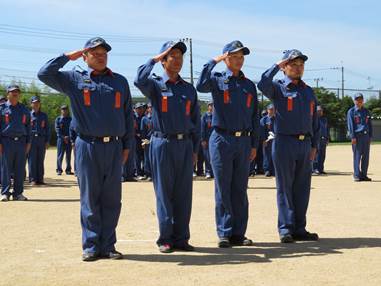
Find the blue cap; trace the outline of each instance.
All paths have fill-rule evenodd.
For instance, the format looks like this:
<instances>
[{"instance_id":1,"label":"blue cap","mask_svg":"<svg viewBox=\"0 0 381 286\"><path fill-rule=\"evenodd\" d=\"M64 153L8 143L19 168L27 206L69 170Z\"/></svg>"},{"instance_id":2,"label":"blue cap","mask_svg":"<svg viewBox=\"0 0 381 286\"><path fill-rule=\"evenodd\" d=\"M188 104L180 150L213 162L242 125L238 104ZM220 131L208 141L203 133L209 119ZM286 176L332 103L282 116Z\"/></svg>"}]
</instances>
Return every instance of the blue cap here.
<instances>
[{"instance_id":1,"label":"blue cap","mask_svg":"<svg viewBox=\"0 0 381 286\"><path fill-rule=\"evenodd\" d=\"M37 96L32 96L31 99L31 103L38 102L40 102L40 98Z\"/></svg>"},{"instance_id":2,"label":"blue cap","mask_svg":"<svg viewBox=\"0 0 381 286\"><path fill-rule=\"evenodd\" d=\"M187 50L187 47L184 42L180 41L169 41L165 43L164 43L160 50L160 54L164 52L170 48L173 49L178 49L183 53L181 54L185 54Z\"/></svg>"},{"instance_id":3,"label":"blue cap","mask_svg":"<svg viewBox=\"0 0 381 286\"><path fill-rule=\"evenodd\" d=\"M8 86L6 91L8 92L6 93L16 90L20 91L20 89L18 85L11 85L9 86Z\"/></svg>"},{"instance_id":4,"label":"blue cap","mask_svg":"<svg viewBox=\"0 0 381 286\"><path fill-rule=\"evenodd\" d=\"M267 105L267 111L269 109L273 109L274 107L275 106L271 103Z\"/></svg>"},{"instance_id":5,"label":"blue cap","mask_svg":"<svg viewBox=\"0 0 381 286\"><path fill-rule=\"evenodd\" d=\"M103 38L99 37L95 37L90 39L86 42L86 43L84 47L86 49L90 49L95 48L99 46L103 46L107 51L108 52L112 49L111 47Z\"/></svg>"},{"instance_id":6,"label":"blue cap","mask_svg":"<svg viewBox=\"0 0 381 286\"><path fill-rule=\"evenodd\" d=\"M282 60L287 60L285 59L292 60L293 60L297 58L301 58L303 61L307 61L308 59L309 58L300 51L296 49L292 49L290 50L285 50L283 55Z\"/></svg>"},{"instance_id":7,"label":"blue cap","mask_svg":"<svg viewBox=\"0 0 381 286\"><path fill-rule=\"evenodd\" d=\"M223 49L223 54L228 53L234 53L242 50L244 55L246 55L250 54L250 50L246 47L240 41L236 40L236 41L231 42L225 45Z\"/></svg>"},{"instance_id":8,"label":"blue cap","mask_svg":"<svg viewBox=\"0 0 381 286\"><path fill-rule=\"evenodd\" d=\"M364 97L362 93L356 93L353 97L355 100L359 98L362 98L363 100Z\"/></svg>"}]
</instances>

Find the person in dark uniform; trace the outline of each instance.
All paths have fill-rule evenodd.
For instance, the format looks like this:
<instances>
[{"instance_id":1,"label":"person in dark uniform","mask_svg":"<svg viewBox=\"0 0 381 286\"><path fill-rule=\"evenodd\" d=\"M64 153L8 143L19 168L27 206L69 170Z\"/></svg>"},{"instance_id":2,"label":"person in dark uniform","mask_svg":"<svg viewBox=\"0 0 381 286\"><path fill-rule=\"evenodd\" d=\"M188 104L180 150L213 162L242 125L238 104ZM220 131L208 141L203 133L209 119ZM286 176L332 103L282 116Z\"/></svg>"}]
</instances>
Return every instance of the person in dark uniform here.
<instances>
[{"instance_id":1,"label":"person in dark uniform","mask_svg":"<svg viewBox=\"0 0 381 286\"><path fill-rule=\"evenodd\" d=\"M311 186L311 175L312 171L311 164L315 157L319 133L319 124L316 110L317 101L312 88L306 85L302 80L305 62L309 58L297 49L285 51L282 60L263 73L258 88L273 102L276 112L274 126L275 138L273 144L272 156L275 169L277 192L278 214L278 230L281 243L291 243L297 240L318 240L318 234L307 232L306 227L306 214L308 206ZM274 77L281 69L285 75L283 79L273 81Z\"/></svg>"},{"instance_id":2,"label":"person in dark uniform","mask_svg":"<svg viewBox=\"0 0 381 286\"><path fill-rule=\"evenodd\" d=\"M57 136L57 170L56 168L57 175L61 175L63 171L62 166L62 162L65 155L66 161L66 166L65 173L69 175L73 174L71 171L71 155L72 149L70 141L70 136L69 132L70 124L72 120L71 116L69 116L69 111L67 105L63 105L61 108L61 115L55 119L55 128Z\"/></svg>"},{"instance_id":3,"label":"person in dark uniform","mask_svg":"<svg viewBox=\"0 0 381 286\"><path fill-rule=\"evenodd\" d=\"M234 246L249 246L254 243L245 236L248 220L248 203L247 191L250 162L255 159L259 138L259 119L257 93L255 85L251 80L247 79L241 70L244 63L244 57L251 52L239 41L234 41L225 45L223 49L223 55L219 56L205 64L197 84L197 91L204 93L211 92L214 105L212 124L213 130L209 140L209 148L211 164L215 178L215 209L217 233L219 239L218 246L222 248ZM212 72L216 64L224 61L227 68L224 72Z\"/></svg>"},{"instance_id":4,"label":"person in dark uniform","mask_svg":"<svg viewBox=\"0 0 381 286\"><path fill-rule=\"evenodd\" d=\"M39 71L38 78L47 85L68 96L69 96L74 123L74 129L77 134L75 145L75 151L78 183L80 191L83 261L93 261L100 258L117 259L123 258L122 254L115 249L116 237L116 230L121 209L121 172L122 164L127 160L130 148L130 141L133 136L133 118L130 89L127 79L119 74L112 72L107 66L108 56L111 46L103 39L99 37L88 39L83 49L63 54L48 61ZM74 61L82 57L88 66L86 70L78 67L69 71L59 70L70 61Z\"/></svg>"},{"instance_id":5,"label":"person in dark uniform","mask_svg":"<svg viewBox=\"0 0 381 286\"><path fill-rule=\"evenodd\" d=\"M313 171L315 175L327 174L324 170L324 166L326 155L326 149L329 142L329 130L328 121L326 117L324 116L324 112L322 106L318 105L320 106L317 106L317 110L319 118L320 134L316 159L314 160L313 167Z\"/></svg>"},{"instance_id":6,"label":"person in dark uniform","mask_svg":"<svg viewBox=\"0 0 381 286\"><path fill-rule=\"evenodd\" d=\"M78 136L75 130L74 122L72 119L69 129L70 144L71 143L74 156L74 175L77 176L76 168L75 151L75 142Z\"/></svg>"},{"instance_id":7,"label":"person in dark uniform","mask_svg":"<svg viewBox=\"0 0 381 286\"><path fill-rule=\"evenodd\" d=\"M47 114L41 111L41 106L40 99L36 96L31 97L31 109L32 107L31 116L31 147L30 151L28 155L28 164L29 182L33 185L44 185L44 163L46 150L49 146L50 134L50 128Z\"/></svg>"},{"instance_id":8,"label":"person in dark uniform","mask_svg":"<svg viewBox=\"0 0 381 286\"><path fill-rule=\"evenodd\" d=\"M275 117L274 116L274 107L272 103L267 106L267 115L263 117L260 121L261 131L261 138L263 154L263 168L266 177L274 176L274 169L272 157L272 150L274 126Z\"/></svg>"},{"instance_id":9,"label":"person in dark uniform","mask_svg":"<svg viewBox=\"0 0 381 286\"><path fill-rule=\"evenodd\" d=\"M20 87L16 85L10 85L7 89L7 93L8 101L0 106L0 154L2 155L1 168L1 180L2 184L0 201L4 202L9 201L11 195L15 201L24 201L28 199L23 195L24 185L26 159L31 147L30 140L30 112L27 107L19 102L21 95ZM10 192L11 186L11 173L13 176L13 193Z\"/></svg>"},{"instance_id":10,"label":"person in dark uniform","mask_svg":"<svg viewBox=\"0 0 381 286\"><path fill-rule=\"evenodd\" d=\"M149 150L150 154L152 176L156 197L157 212L160 233L157 243L160 252L164 253L173 252L174 250L193 251L194 247L189 243L190 235L189 224L191 215L192 197L192 174L193 166L196 161L200 139L200 113L196 90L192 85L184 81L179 74L183 64L183 56L187 49L186 45L182 42L168 41L162 47L159 54L138 68L135 84L152 103L152 115L153 131ZM160 62L164 69L163 75L151 74L155 64Z\"/></svg>"},{"instance_id":11,"label":"person in dark uniform","mask_svg":"<svg viewBox=\"0 0 381 286\"><path fill-rule=\"evenodd\" d=\"M136 170L136 176L137 176L139 180L144 179L144 149L142 145L142 134L141 123L144 116L145 116L146 104L140 102L135 104L135 123L136 121L135 129L136 151L135 150Z\"/></svg>"},{"instance_id":12,"label":"person in dark uniform","mask_svg":"<svg viewBox=\"0 0 381 286\"><path fill-rule=\"evenodd\" d=\"M208 105L208 109L202 117L201 120L201 144L204 155L205 161L205 175L206 179L209 179L214 177L210 162L209 146L209 139L213 129L212 126L213 103L214 102L209 102Z\"/></svg>"},{"instance_id":13,"label":"person in dark uniform","mask_svg":"<svg viewBox=\"0 0 381 286\"><path fill-rule=\"evenodd\" d=\"M370 113L364 106L364 96L360 93L356 93L354 96L354 101L355 105L347 112L347 121L348 131L350 135L352 143L353 157L354 179L355 182L364 181L372 181L367 175L369 161L370 145L371 139L373 135L373 130L371 117Z\"/></svg>"},{"instance_id":14,"label":"person in dark uniform","mask_svg":"<svg viewBox=\"0 0 381 286\"><path fill-rule=\"evenodd\" d=\"M152 107L151 103L147 103L147 109L144 117L143 117L141 122L142 146L144 150L144 175L142 179L141 177L141 180L150 181L152 180L151 169L150 165L149 152L149 147L152 134L153 131L152 126Z\"/></svg>"}]
</instances>

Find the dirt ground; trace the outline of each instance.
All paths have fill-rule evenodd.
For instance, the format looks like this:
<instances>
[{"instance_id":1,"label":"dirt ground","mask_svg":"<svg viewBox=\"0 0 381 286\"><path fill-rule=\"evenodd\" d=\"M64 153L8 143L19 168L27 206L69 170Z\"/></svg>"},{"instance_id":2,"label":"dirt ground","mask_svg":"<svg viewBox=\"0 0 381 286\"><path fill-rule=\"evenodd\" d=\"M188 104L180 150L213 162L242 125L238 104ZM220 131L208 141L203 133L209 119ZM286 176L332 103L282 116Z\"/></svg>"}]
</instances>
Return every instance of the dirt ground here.
<instances>
[{"instance_id":1,"label":"dirt ground","mask_svg":"<svg viewBox=\"0 0 381 286\"><path fill-rule=\"evenodd\" d=\"M155 245L158 232L152 183L123 183L123 206L117 231L118 237L117 249L125 254L125 259L118 261L101 260L91 263L81 262L81 236L79 218L79 196L75 177L64 175L59 177L55 175L55 150L48 150L46 164L46 187L26 187L25 195L31 200L24 202L9 202L0 204L0 285L177 285L294 285L381 285L381 145L372 145L369 175L374 181L355 183L352 179L352 153L349 145L328 146L326 164L327 176L313 177L313 185L308 216L308 230L320 233L321 240L317 242L296 243L291 245L283 245L279 243L276 227L276 192L274 179L258 176L249 180L250 216L247 236L255 240L255 246L226 249L217 249L214 219L214 181L198 180L194 182L194 194L191 227L191 242L198 250L193 253L176 252L171 254L160 254Z\"/></svg>"}]
</instances>

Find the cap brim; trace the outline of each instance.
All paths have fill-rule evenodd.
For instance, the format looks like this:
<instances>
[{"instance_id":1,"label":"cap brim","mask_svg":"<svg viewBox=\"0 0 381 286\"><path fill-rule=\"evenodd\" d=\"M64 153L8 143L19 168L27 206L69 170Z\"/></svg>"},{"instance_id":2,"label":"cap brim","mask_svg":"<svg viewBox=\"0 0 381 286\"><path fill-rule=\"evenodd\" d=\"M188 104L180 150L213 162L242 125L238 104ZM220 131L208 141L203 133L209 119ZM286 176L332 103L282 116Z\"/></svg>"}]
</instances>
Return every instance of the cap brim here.
<instances>
[{"instance_id":1,"label":"cap brim","mask_svg":"<svg viewBox=\"0 0 381 286\"><path fill-rule=\"evenodd\" d=\"M110 45L106 43L98 43L100 44L96 44L88 48L93 49L99 46L103 46L106 50L108 52L112 50L110 49L112 49Z\"/></svg>"},{"instance_id":2,"label":"cap brim","mask_svg":"<svg viewBox=\"0 0 381 286\"><path fill-rule=\"evenodd\" d=\"M187 50L187 47L184 42L178 42L174 45L173 45L171 49L178 49L183 53L181 54L185 54Z\"/></svg>"},{"instance_id":3,"label":"cap brim","mask_svg":"<svg viewBox=\"0 0 381 286\"><path fill-rule=\"evenodd\" d=\"M31 103L40 102L40 100L32 100Z\"/></svg>"},{"instance_id":4,"label":"cap brim","mask_svg":"<svg viewBox=\"0 0 381 286\"><path fill-rule=\"evenodd\" d=\"M308 57L305 55L300 55L298 56L290 57L289 61L290 60L298 59L299 58L303 60L304 62L308 60Z\"/></svg>"},{"instance_id":5,"label":"cap brim","mask_svg":"<svg viewBox=\"0 0 381 286\"><path fill-rule=\"evenodd\" d=\"M241 47L239 48L238 48L234 50L229 52L229 54L234 53L241 51L243 51L243 55L248 55L250 54L250 50L246 47Z\"/></svg>"},{"instance_id":6,"label":"cap brim","mask_svg":"<svg viewBox=\"0 0 381 286\"><path fill-rule=\"evenodd\" d=\"M12 89L8 89L7 92L11 92L16 90L20 91L20 88L10 88Z\"/></svg>"}]
</instances>

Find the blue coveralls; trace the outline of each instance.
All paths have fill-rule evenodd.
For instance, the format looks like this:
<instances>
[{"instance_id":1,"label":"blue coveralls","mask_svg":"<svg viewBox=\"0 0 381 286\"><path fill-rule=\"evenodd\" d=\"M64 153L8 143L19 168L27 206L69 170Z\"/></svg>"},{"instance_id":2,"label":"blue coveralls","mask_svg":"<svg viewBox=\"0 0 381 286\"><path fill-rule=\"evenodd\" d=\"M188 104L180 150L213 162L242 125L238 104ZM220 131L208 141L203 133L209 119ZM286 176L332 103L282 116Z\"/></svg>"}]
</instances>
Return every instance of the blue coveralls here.
<instances>
[{"instance_id":1,"label":"blue coveralls","mask_svg":"<svg viewBox=\"0 0 381 286\"><path fill-rule=\"evenodd\" d=\"M364 107L360 109L356 106L353 106L347 113L347 121L348 131L350 135L351 139L356 139L358 143L352 145L353 155L353 159L354 177L359 179L366 178L368 169L369 162L370 144L371 139L373 135L372 120L369 111Z\"/></svg>"},{"instance_id":2,"label":"blue coveralls","mask_svg":"<svg viewBox=\"0 0 381 286\"><path fill-rule=\"evenodd\" d=\"M40 111L36 112L32 110L30 114L31 136L31 147L30 151L28 155L28 164L29 182L43 183L44 179L44 162L46 150L46 146L49 142L50 138L50 128L47 114Z\"/></svg>"},{"instance_id":3,"label":"blue coveralls","mask_svg":"<svg viewBox=\"0 0 381 286\"><path fill-rule=\"evenodd\" d=\"M149 113L142 118L141 125L141 138L143 139L150 140L152 135L153 130L152 127L152 117ZM145 145L144 152L144 175L148 177L151 177L151 172L149 154L149 145Z\"/></svg>"},{"instance_id":4,"label":"blue coveralls","mask_svg":"<svg viewBox=\"0 0 381 286\"><path fill-rule=\"evenodd\" d=\"M205 112L201 119L201 141L203 141L207 142L207 146L206 147L202 147L204 155L205 161L205 174L213 177L213 173L210 162L210 155L208 146L209 144L209 139L211 135L213 129L212 126L212 113L208 112Z\"/></svg>"},{"instance_id":5,"label":"blue coveralls","mask_svg":"<svg viewBox=\"0 0 381 286\"><path fill-rule=\"evenodd\" d=\"M62 173L62 162L65 154L66 162L66 167L65 172L70 174L71 170L71 155L72 147L70 141L70 137L69 130L72 119L70 116L65 117L60 116L55 119L55 128L57 136L57 164L56 173Z\"/></svg>"},{"instance_id":6,"label":"blue coveralls","mask_svg":"<svg viewBox=\"0 0 381 286\"><path fill-rule=\"evenodd\" d=\"M252 148L257 148L259 137L259 125L257 91L254 83L245 77L242 72L238 77L233 76L231 71L227 70L221 73L212 71L216 64L213 59L204 66L197 84L197 91L205 93L211 92L213 99L214 107L212 123L213 130L209 140L209 146L210 158L215 180L216 225L219 238L230 238L239 240L244 239L248 220L248 204L247 189L250 164L250 154Z\"/></svg>"},{"instance_id":7,"label":"blue coveralls","mask_svg":"<svg viewBox=\"0 0 381 286\"><path fill-rule=\"evenodd\" d=\"M106 254L111 251L115 250L116 236L115 229L117 225L121 208L121 185L122 149L130 149L129 142L133 134L133 116L130 90L127 80L122 76L109 70L103 74L98 74L90 69L86 70L80 69L68 71L58 71L70 60L65 54L49 60L40 70L38 74L39 79L52 88L69 96L74 123L74 128L78 136L75 142L77 175L80 191L82 238L82 245L84 253L95 253Z\"/></svg>"},{"instance_id":8,"label":"blue coveralls","mask_svg":"<svg viewBox=\"0 0 381 286\"><path fill-rule=\"evenodd\" d=\"M278 216L278 230L280 235L302 235L306 234L306 216L309 200L311 184L311 167L310 154L311 148L317 148L317 144L319 136L319 124L316 110L317 104L317 100L312 89L301 80L298 85L294 85L290 79L286 77L282 80L273 81L273 78L279 70L278 65L274 65L263 74L257 87L273 102L275 109L275 121L274 125L275 137L273 144L272 154L275 170L277 190Z\"/></svg>"},{"instance_id":9,"label":"blue coveralls","mask_svg":"<svg viewBox=\"0 0 381 286\"><path fill-rule=\"evenodd\" d=\"M10 196L11 180L11 174L13 174L13 197L15 198L23 193L24 188L23 183L25 177L26 151L26 146L30 141L30 112L25 105L19 103L13 107L9 101L0 106L0 133L1 131L0 142L3 148L1 166L2 164L1 173L1 179L2 185L1 194L4 195Z\"/></svg>"},{"instance_id":10,"label":"blue coveralls","mask_svg":"<svg viewBox=\"0 0 381 286\"><path fill-rule=\"evenodd\" d=\"M274 132L274 123L275 119L274 116L270 117L271 116L267 115L260 120L261 132L261 136L263 155L263 171L268 172L272 175L274 175L274 169L272 157L272 149L273 139L266 143L268 144L263 144L263 141L266 141L269 135L269 132Z\"/></svg>"},{"instance_id":11,"label":"blue coveralls","mask_svg":"<svg viewBox=\"0 0 381 286\"><path fill-rule=\"evenodd\" d=\"M320 136L318 146L317 155L314 162L313 168L314 170L320 172L318 173L323 173L324 171L324 164L326 156L326 148L328 144L329 138L329 130L327 118L323 116L321 116L320 118L319 116L319 120L320 132L319 130Z\"/></svg>"},{"instance_id":12,"label":"blue coveralls","mask_svg":"<svg viewBox=\"0 0 381 286\"><path fill-rule=\"evenodd\" d=\"M151 60L139 67L135 83L142 93L152 101L152 114L153 132L149 151L150 155L152 176L156 198L160 235L157 241L158 245L168 244L175 247L181 247L188 243L190 237L189 224L191 215L192 197L192 179L193 169L192 154L197 154L200 140L200 114L196 91L194 87L179 77L177 82L171 82L165 72L162 77L151 73L156 61Z\"/></svg>"}]
</instances>

